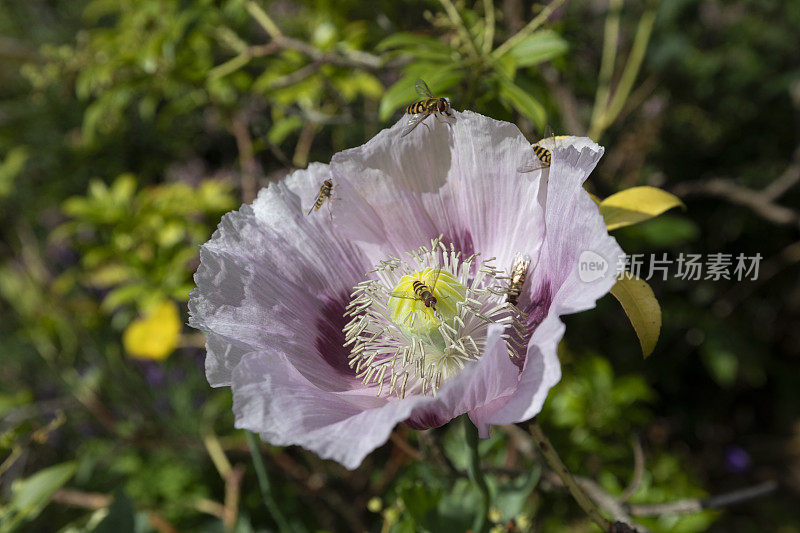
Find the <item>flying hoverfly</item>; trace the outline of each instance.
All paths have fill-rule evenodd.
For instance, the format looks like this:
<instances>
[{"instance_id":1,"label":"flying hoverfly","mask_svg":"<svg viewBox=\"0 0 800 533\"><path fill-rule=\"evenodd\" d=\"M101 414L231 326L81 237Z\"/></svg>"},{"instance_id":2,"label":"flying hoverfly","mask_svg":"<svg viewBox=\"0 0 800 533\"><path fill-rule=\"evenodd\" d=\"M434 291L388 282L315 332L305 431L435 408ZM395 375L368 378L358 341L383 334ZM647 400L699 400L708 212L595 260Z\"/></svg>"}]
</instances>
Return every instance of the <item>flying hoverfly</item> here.
<instances>
[{"instance_id":1,"label":"flying hoverfly","mask_svg":"<svg viewBox=\"0 0 800 533\"><path fill-rule=\"evenodd\" d=\"M320 187L315 200L313 204L307 213L308 217L312 212L320 209L327 199L329 201L333 201L332 190L336 187L330 179L325 179ZM330 209L330 203L328 208Z\"/></svg>"},{"instance_id":2,"label":"flying hoverfly","mask_svg":"<svg viewBox=\"0 0 800 533\"><path fill-rule=\"evenodd\" d=\"M519 297L526 279L531 260L530 256L526 254L518 254L515 258L512 266L509 285L506 294L506 301L513 305L517 305Z\"/></svg>"},{"instance_id":3,"label":"flying hoverfly","mask_svg":"<svg viewBox=\"0 0 800 533\"><path fill-rule=\"evenodd\" d=\"M410 105L405 108L405 112L409 117L408 122L403 130L401 137L406 136L412 131L430 115L434 115L439 122L441 116L452 116L450 113L450 100L446 97L434 97L428 85L421 79L415 80L415 87L416 91L423 99Z\"/></svg>"},{"instance_id":4,"label":"flying hoverfly","mask_svg":"<svg viewBox=\"0 0 800 533\"><path fill-rule=\"evenodd\" d=\"M569 137L565 135L556 136L551 133L532 145L532 149L536 158L529 161L519 168L517 172L525 173L543 169L550 167L552 156L552 152L558 145L557 141Z\"/></svg>"}]
</instances>

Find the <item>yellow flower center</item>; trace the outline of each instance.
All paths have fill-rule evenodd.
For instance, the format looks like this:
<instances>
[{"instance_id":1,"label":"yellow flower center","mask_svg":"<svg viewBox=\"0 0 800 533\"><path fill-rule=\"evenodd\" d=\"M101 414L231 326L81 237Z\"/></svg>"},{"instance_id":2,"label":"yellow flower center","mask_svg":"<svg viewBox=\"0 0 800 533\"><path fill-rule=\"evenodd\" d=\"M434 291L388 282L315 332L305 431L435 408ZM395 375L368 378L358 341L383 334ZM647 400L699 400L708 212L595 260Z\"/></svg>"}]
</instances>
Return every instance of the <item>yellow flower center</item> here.
<instances>
[{"instance_id":1,"label":"yellow flower center","mask_svg":"<svg viewBox=\"0 0 800 533\"><path fill-rule=\"evenodd\" d=\"M388 305L392 321L407 331L425 334L430 334L437 330L442 320L449 322L458 314L457 304L465 301L466 287L457 281L451 273L441 269L426 268L409 275L404 275L393 289Z\"/></svg>"}]
</instances>

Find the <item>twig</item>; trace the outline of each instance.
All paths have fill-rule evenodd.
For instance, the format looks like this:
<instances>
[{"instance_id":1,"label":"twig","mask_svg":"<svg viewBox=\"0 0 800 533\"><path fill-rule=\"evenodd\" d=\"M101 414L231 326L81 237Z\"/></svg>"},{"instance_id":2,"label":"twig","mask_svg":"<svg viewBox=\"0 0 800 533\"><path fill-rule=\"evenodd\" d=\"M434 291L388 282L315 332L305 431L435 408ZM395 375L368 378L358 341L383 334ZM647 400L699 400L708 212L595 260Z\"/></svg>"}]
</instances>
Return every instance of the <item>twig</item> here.
<instances>
[{"instance_id":1,"label":"twig","mask_svg":"<svg viewBox=\"0 0 800 533\"><path fill-rule=\"evenodd\" d=\"M709 180L680 183L673 188L673 192L680 197L699 196L717 197L730 203L748 208L761 218L775 224L800 227L800 213L790 208L773 203L769 198L760 192L739 185L728 179L720 178L714 178Z\"/></svg>"},{"instance_id":2,"label":"twig","mask_svg":"<svg viewBox=\"0 0 800 533\"><path fill-rule=\"evenodd\" d=\"M627 502L637 491L641 483L644 472L644 454L640 439L635 435L632 440L633 444L634 460L634 471L630 482L620 495L618 501L623 502Z\"/></svg>"},{"instance_id":3,"label":"twig","mask_svg":"<svg viewBox=\"0 0 800 533\"><path fill-rule=\"evenodd\" d=\"M62 488L57 490L52 497L52 501L58 503L86 509L95 510L106 508L110 506L114 501L114 497L110 495L99 493L90 493L67 489ZM153 511L146 511L149 524L160 533L176 533L179 531L159 514Z\"/></svg>"},{"instance_id":4,"label":"twig","mask_svg":"<svg viewBox=\"0 0 800 533\"><path fill-rule=\"evenodd\" d=\"M650 533L648 529L642 525L635 522L629 514L622 503L609 494L598 484L593 480L575 475L575 479L578 484L587 494L595 504L609 514L615 522L612 526L611 531L615 531L621 533L625 530L623 525L627 527L629 531L640 533Z\"/></svg>"},{"instance_id":5,"label":"twig","mask_svg":"<svg viewBox=\"0 0 800 533\"><path fill-rule=\"evenodd\" d=\"M83 492L75 490L62 488L57 490L53 495L52 500L57 503L94 510L101 509L110 506L113 501L113 496L107 495L108 494Z\"/></svg>"},{"instance_id":6,"label":"twig","mask_svg":"<svg viewBox=\"0 0 800 533\"><path fill-rule=\"evenodd\" d=\"M553 471L554 470L578 504L595 524L599 526L602 531L610 531L613 524L602 515L596 505L586 494L578 484L561 460L559 456L542 430L538 423L536 418L532 418L528 426L528 429L545 460Z\"/></svg>"},{"instance_id":7,"label":"twig","mask_svg":"<svg viewBox=\"0 0 800 533\"><path fill-rule=\"evenodd\" d=\"M438 440L433 432L435 430L425 430L417 432L420 440L431 453L435 461L446 470L450 475L457 476L464 473L457 469L448 456L444 453Z\"/></svg>"},{"instance_id":8,"label":"twig","mask_svg":"<svg viewBox=\"0 0 800 533\"><path fill-rule=\"evenodd\" d=\"M257 439L250 431L245 431L246 438L252 459L263 501L267 509L278 526L279 531L282 533L291 532L292 530L273 498L270 484Z\"/></svg>"},{"instance_id":9,"label":"twig","mask_svg":"<svg viewBox=\"0 0 800 533\"><path fill-rule=\"evenodd\" d=\"M554 0L548 5L534 18L523 28L518 32L507 40L492 52L492 57L496 59L501 57L513 47L541 26L549 18L551 14L565 2L565 0Z\"/></svg>"},{"instance_id":10,"label":"twig","mask_svg":"<svg viewBox=\"0 0 800 533\"><path fill-rule=\"evenodd\" d=\"M226 532L234 532L238 517L238 513L241 488L241 484L245 471L244 465L235 465L228 473L225 477L225 493L223 523Z\"/></svg>"},{"instance_id":11,"label":"twig","mask_svg":"<svg viewBox=\"0 0 800 533\"><path fill-rule=\"evenodd\" d=\"M252 139L250 135L248 122L244 110L234 116L231 122L230 129L235 139L240 159L242 200L245 203L250 203L255 199L257 192L257 184L258 164L255 157Z\"/></svg>"},{"instance_id":12,"label":"twig","mask_svg":"<svg viewBox=\"0 0 800 533\"><path fill-rule=\"evenodd\" d=\"M209 456L222 479L226 480L232 469L232 467L218 439L214 433L210 431L202 437L203 443Z\"/></svg>"},{"instance_id":13,"label":"twig","mask_svg":"<svg viewBox=\"0 0 800 533\"><path fill-rule=\"evenodd\" d=\"M421 453L410 445L403 436L399 435L397 431L393 431L390 436L390 438L394 445L398 447L405 454L413 459L417 461L422 461L423 457Z\"/></svg>"},{"instance_id":14,"label":"twig","mask_svg":"<svg viewBox=\"0 0 800 533\"><path fill-rule=\"evenodd\" d=\"M305 168L308 162L308 157L314 138L316 134L318 125L312 121L306 121L302 128L297 142L292 160L293 167L301 168Z\"/></svg>"},{"instance_id":15,"label":"twig","mask_svg":"<svg viewBox=\"0 0 800 533\"><path fill-rule=\"evenodd\" d=\"M793 161L784 171L780 176L761 191L761 196L766 200L773 201L777 199L797 184L800 180L800 145L795 150L793 157Z\"/></svg>"},{"instance_id":16,"label":"twig","mask_svg":"<svg viewBox=\"0 0 800 533\"><path fill-rule=\"evenodd\" d=\"M717 509L731 506L766 496L776 491L779 486L777 481L771 480L758 485L703 499L694 498L659 504L646 505L640 504L627 506L630 513L636 516L656 516L693 513L706 509Z\"/></svg>"},{"instance_id":17,"label":"twig","mask_svg":"<svg viewBox=\"0 0 800 533\"><path fill-rule=\"evenodd\" d=\"M287 87L299 82L315 74L320 68L321 64L316 62L312 62L291 73L276 79L270 83L270 89L278 89Z\"/></svg>"},{"instance_id":18,"label":"twig","mask_svg":"<svg viewBox=\"0 0 800 533\"><path fill-rule=\"evenodd\" d=\"M342 55L325 52L306 42L285 36L264 10L254 0L245 4L248 11L273 40L270 44L274 45L280 48L286 48L298 51L308 56L315 61L334 65L367 69L378 69L382 64L381 57L364 52L349 53L348 55Z\"/></svg>"},{"instance_id":19,"label":"twig","mask_svg":"<svg viewBox=\"0 0 800 533\"><path fill-rule=\"evenodd\" d=\"M473 484L477 486L482 496L481 503L481 507L476 514L472 529L473 533L480 533L483 531L490 506L490 492L480 464L480 457L478 447L478 431L467 415L462 415L462 422L464 426L465 434L465 438L470 450L470 457L467 466L467 470L469 477Z\"/></svg>"}]
</instances>

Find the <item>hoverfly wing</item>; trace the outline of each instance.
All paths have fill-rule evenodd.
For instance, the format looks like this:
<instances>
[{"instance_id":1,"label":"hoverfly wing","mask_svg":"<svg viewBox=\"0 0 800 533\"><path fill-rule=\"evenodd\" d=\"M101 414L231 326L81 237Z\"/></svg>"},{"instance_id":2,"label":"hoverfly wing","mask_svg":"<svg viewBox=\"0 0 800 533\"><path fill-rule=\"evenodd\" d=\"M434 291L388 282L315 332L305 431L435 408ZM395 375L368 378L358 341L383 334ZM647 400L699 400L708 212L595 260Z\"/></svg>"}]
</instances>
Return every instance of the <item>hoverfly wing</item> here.
<instances>
[{"instance_id":1,"label":"hoverfly wing","mask_svg":"<svg viewBox=\"0 0 800 533\"><path fill-rule=\"evenodd\" d=\"M308 216L316 209L319 202L320 196L319 192L315 198L315 199L307 213L307 217Z\"/></svg>"},{"instance_id":2,"label":"hoverfly wing","mask_svg":"<svg viewBox=\"0 0 800 533\"><path fill-rule=\"evenodd\" d=\"M426 113L417 113L409 117L408 121L401 134L401 138L407 135L412 131L421 123L427 118L428 114Z\"/></svg>"},{"instance_id":3,"label":"hoverfly wing","mask_svg":"<svg viewBox=\"0 0 800 533\"><path fill-rule=\"evenodd\" d=\"M517 173L528 173L544 169L549 167L549 165L546 165L534 156L529 160L524 163L517 168Z\"/></svg>"},{"instance_id":4,"label":"hoverfly wing","mask_svg":"<svg viewBox=\"0 0 800 533\"><path fill-rule=\"evenodd\" d=\"M432 92L424 80L420 79L416 79L415 84L415 89L418 94L419 95L424 98L433 98Z\"/></svg>"}]
</instances>

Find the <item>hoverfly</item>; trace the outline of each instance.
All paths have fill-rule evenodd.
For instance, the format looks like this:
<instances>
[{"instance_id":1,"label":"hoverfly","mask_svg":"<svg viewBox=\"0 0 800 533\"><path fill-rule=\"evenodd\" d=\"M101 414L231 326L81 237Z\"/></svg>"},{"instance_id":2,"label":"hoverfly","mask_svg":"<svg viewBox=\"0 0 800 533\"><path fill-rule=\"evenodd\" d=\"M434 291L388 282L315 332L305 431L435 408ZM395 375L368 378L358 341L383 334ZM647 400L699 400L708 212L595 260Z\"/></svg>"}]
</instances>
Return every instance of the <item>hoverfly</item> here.
<instances>
[{"instance_id":1,"label":"hoverfly","mask_svg":"<svg viewBox=\"0 0 800 533\"><path fill-rule=\"evenodd\" d=\"M512 266L510 280L508 288L506 292L506 301L513 305L517 305L519 297L526 279L531 260L530 256L526 254L518 254L515 258Z\"/></svg>"},{"instance_id":2,"label":"hoverfly","mask_svg":"<svg viewBox=\"0 0 800 533\"><path fill-rule=\"evenodd\" d=\"M409 299L422 302L426 307L436 311L436 304L438 303L438 299L433 295L439 276L443 270L437 268L433 281L430 286L422 281L418 280L414 280L412 283L412 289L414 293L414 297L403 296L395 294L391 294L390 298L396 298Z\"/></svg>"},{"instance_id":3,"label":"hoverfly","mask_svg":"<svg viewBox=\"0 0 800 533\"><path fill-rule=\"evenodd\" d=\"M332 191L336 186L330 179L325 179L320 187L315 200L313 204L307 213L308 217L312 212L320 209L327 199L330 203L333 200ZM329 205L329 211L330 209L330 204Z\"/></svg>"},{"instance_id":4,"label":"hoverfly","mask_svg":"<svg viewBox=\"0 0 800 533\"><path fill-rule=\"evenodd\" d=\"M569 137L565 135L556 136L551 134L541 139L536 143L532 145L532 149L536 158L529 161L517 170L522 173L531 172L542 169L549 168L551 163L552 152L557 146L557 141Z\"/></svg>"},{"instance_id":5,"label":"hoverfly","mask_svg":"<svg viewBox=\"0 0 800 533\"><path fill-rule=\"evenodd\" d=\"M401 135L402 138L407 135L412 131L430 115L434 115L439 122L441 115L450 116L450 103L449 98L443 97L434 97L428 85L421 79L415 80L415 86L416 92L424 99L405 107L405 113L410 116L406 125Z\"/></svg>"}]
</instances>

